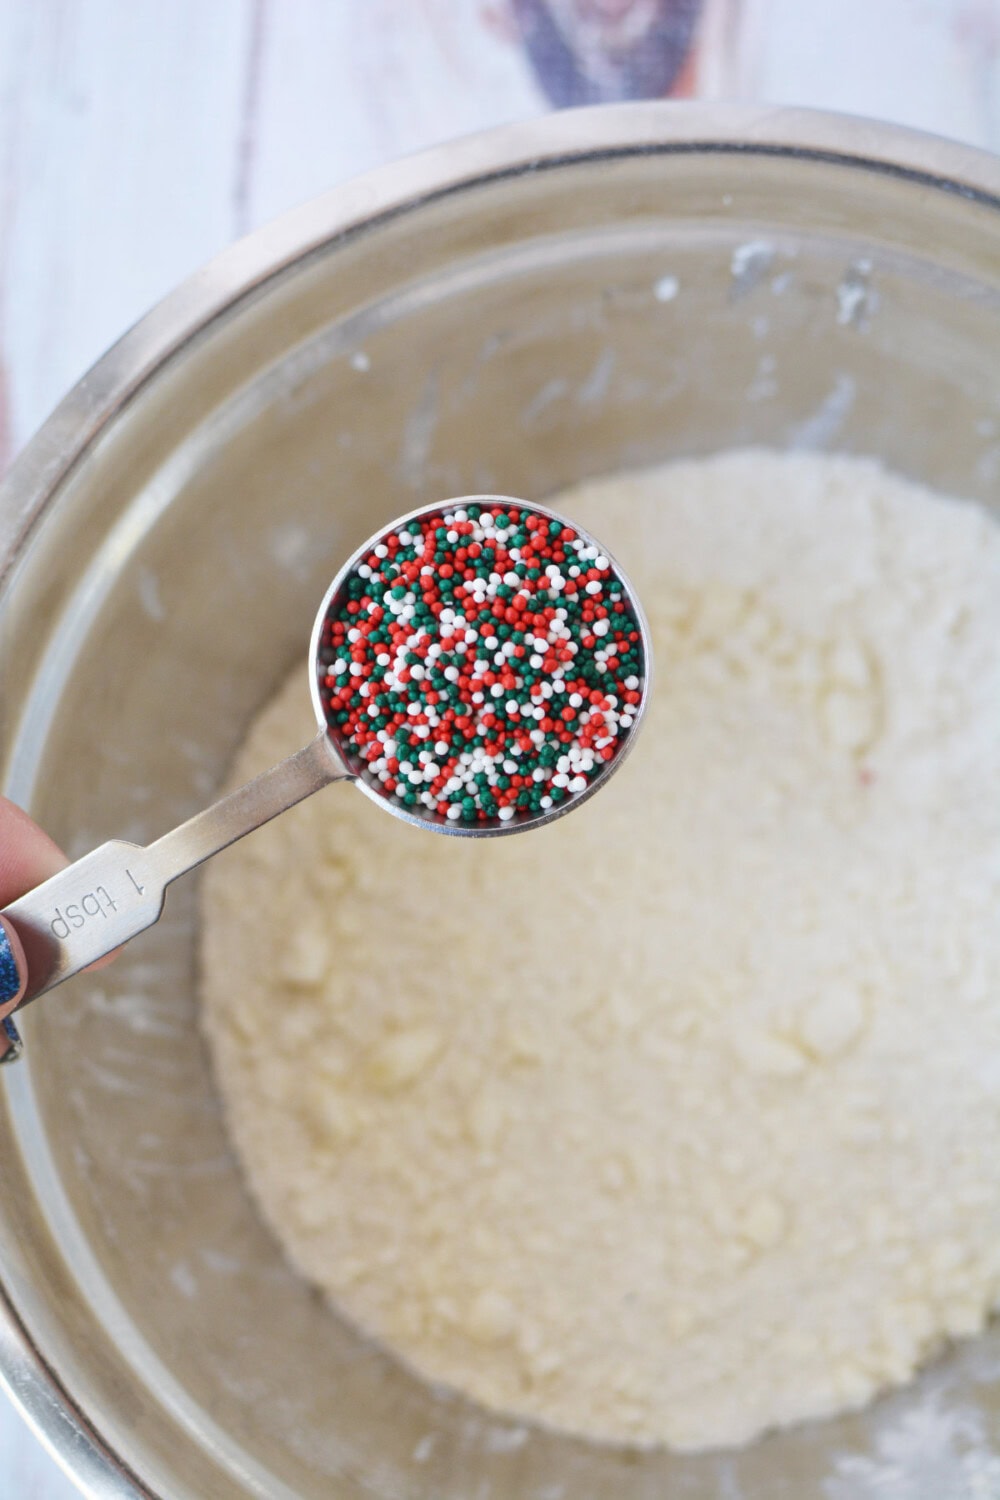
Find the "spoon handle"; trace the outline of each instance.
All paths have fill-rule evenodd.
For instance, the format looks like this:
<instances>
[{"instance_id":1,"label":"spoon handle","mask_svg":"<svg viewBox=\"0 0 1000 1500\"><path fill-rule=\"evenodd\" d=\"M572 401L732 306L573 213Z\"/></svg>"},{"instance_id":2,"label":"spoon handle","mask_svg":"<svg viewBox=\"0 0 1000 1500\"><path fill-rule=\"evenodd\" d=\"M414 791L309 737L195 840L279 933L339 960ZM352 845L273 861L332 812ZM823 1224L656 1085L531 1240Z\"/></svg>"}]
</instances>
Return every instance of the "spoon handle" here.
<instances>
[{"instance_id":1,"label":"spoon handle","mask_svg":"<svg viewBox=\"0 0 1000 1500\"><path fill-rule=\"evenodd\" d=\"M102 957L156 922L163 909L166 886L179 876L327 784L350 776L324 730L310 744L145 847L115 839L98 847L0 912L17 930L27 957L29 981L21 1006Z\"/></svg>"}]
</instances>

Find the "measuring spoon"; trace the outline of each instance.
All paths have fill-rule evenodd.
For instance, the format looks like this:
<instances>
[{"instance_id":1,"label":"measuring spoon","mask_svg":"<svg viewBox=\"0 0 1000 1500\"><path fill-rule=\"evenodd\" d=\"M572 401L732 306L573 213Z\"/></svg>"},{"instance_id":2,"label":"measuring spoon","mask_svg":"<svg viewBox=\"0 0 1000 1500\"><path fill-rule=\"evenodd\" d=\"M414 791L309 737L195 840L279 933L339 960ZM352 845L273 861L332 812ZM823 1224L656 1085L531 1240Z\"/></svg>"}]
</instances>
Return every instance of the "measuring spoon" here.
<instances>
[{"instance_id":1,"label":"measuring spoon","mask_svg":"<svg viewBox=\"0 0 1000 1500\"><path fill-rule=\"evenodd\" d=\"M184 873L329 783L350 780L384 809L418 827L450 835L483 838L535 829L582 805L618 768L633 744L649 698L651 657L648 627L634 591L613 559L589 533L543 506L501 496L471 496L418 508L385 527L357 550L338 573L320 605L312 631L309 655L310 690L320 729L310 744L145 847L118 839L106 842L0 912L14 926L26 954L29 979L21 1006L91 964L156 922L161 914L167 885ZM326 621L344 612L350 584L375 548L407 526L462 511L471 505L495 513L510 508L560 524L602 555L640 637L640 701L630 709L632 725L621 733L610 759L603 761L585 785L548 808L474 820L451 819L427 807L407 806L387 789L327 715L322 690L330 675L329 649L323 645Z\"/></svg>"}]
</instances>

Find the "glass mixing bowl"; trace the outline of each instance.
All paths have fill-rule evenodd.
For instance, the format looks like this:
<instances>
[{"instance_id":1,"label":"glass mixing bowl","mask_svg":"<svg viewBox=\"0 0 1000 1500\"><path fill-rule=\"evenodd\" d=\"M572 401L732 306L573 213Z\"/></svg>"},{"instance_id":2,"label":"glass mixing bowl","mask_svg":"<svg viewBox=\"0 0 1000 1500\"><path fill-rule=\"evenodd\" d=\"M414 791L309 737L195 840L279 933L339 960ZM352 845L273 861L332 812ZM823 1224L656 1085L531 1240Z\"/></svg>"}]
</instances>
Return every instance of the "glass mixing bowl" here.
<instances>
[{"instance_id":1,"label":"glass mixing bowl","mask_svg":"<svg viewBox=\"0 0 1000 1500\"><path fill-rule=\"evenodd\" d=\"M256 711L303 653L312 613L344 555L389 517L451 493L491 491L543 498L556 487L614 469L750 443L867 453L932 486L992 503L1000 470L1000 170L993 158L885 126L789 111L636 105L559 115L445 147L349 184L237 245L155 310L78 385L17 463L0 496L0 660L4 661L2 785L76 855L110 835L145 842L206 803ZM0 1089L0 1368L10 1391L89 1496L176 1499L549 1500L860 1498L1000 1494L1000 1337L995 1331L943 1355L920 1381L860 1414L771 1436L739 1453L686 1457L603 1448L496 1417L422 1384L339 1320L288 1268L249 1200L225 1137L195 1017L196 882L173 888L164 920L108 971L78 979L27 1013L28 1061Z\"/></svg>"}]
</instances>

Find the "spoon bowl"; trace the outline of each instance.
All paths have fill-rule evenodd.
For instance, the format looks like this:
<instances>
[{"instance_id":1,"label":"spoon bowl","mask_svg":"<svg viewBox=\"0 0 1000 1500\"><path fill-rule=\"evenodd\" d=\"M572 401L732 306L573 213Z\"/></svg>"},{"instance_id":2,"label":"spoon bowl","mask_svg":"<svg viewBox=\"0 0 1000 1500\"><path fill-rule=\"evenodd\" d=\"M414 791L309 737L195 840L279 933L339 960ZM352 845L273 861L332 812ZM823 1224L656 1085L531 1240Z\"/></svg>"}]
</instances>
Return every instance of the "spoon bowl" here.
<instances>
[{"instance_id":1,"label":"spoon bowl","mask_svg":"<svg viewBox=\"0 0 1000 1500\"><path fill-rule=\"evenodd\" d=\"M310 643L310 691L319 726L328 733L340 760L360 789L383 809L415 826L454 836L483 838L522 832L556 820L589 800L619 768L632 748L648 703L652 677L652 655L648 624L638 599L617 561L593 535L545 506L501 495L474 495L416 508L372 536L351 555L331 584L317 612ZM452 818L429 807L410 807L382 785L365 761L331 722L324 701L323 686L331 664L324 659L324 631L328 621L341 613L348 602L348 585L385 537L435 519L442 519L469 506L533 516L572 530L576 538L607 561L609 574L621 587L628 616L639 634L638 651L643 668L638 689L639 702L630 709L631 724L615 742L613 754L588 779L585 787L538 811L524 810L505 820L498 816L468 820Z\"/></svg>"}]
</instances>

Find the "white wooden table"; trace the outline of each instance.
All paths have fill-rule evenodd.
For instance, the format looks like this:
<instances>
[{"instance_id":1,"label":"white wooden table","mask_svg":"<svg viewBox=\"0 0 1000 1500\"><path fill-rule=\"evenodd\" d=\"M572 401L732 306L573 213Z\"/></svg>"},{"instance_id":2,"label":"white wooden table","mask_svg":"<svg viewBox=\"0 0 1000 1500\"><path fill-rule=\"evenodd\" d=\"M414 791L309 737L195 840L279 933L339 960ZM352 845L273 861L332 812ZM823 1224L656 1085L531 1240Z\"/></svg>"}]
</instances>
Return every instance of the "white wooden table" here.
<instances>
[{"instance_id":1,"label":"white wooden table","mask_svg":"<svg viewBox=\"0 0 1000 1500\"><path fill-rule=\"evenodd\" d=\"M229 241L290 206L367 167L457 135L552 108L553 79L540 79L526 53L518 17L540 0L27 0L0 0L0 472L67 389L116 337L168 289ZM1000 151L1000 0L704 0L692 53L676 88L705 97L755 99L841 109L912 124ZM0 1395L0 1500L68 1500L77 1492ZM643 11L666 0L601 0L608 14ZM563 15L581 0L549 0Z\"/></svg>"}]
</instances>

